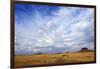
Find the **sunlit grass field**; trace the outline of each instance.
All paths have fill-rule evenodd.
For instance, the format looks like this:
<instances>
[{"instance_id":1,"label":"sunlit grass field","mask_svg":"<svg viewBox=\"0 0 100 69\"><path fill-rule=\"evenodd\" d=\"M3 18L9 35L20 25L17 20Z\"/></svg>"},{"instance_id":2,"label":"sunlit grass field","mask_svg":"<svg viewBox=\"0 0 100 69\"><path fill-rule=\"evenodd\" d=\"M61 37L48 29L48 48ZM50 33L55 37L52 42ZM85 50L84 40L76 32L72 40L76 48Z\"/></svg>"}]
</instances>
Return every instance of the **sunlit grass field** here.
<instances>
[{"instance_id":1,"label":"sunlit grass field","mask_svg":"<svg viewBox=\"0 0 100 69\"><path fill-rule=\"evenodd\" d=\"M86 62L90 62L94 61L94 56L95 58L94 53L95 52L78 52L74 53L65 53L51 54L40 54L26 55L16 55L15 58L15 67L19 67L30 66L45 65L56 64L63 64L67 63L65 64L70 63L75 63Z\"/></svg>"}]
</instances>

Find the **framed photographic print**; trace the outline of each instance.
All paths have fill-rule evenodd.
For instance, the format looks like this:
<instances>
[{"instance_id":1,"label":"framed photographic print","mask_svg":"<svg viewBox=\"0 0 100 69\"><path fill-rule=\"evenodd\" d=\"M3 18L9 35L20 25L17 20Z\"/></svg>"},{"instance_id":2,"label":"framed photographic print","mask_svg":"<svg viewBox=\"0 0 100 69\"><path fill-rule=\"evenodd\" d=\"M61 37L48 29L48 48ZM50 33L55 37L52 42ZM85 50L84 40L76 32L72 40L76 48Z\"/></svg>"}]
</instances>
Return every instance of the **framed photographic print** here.
<instances>
[{"instance_id":1,"label":"framed photographic print","mask_svg":"<svg viewBox=\"0 0 100 69\"><path fill-rule=\"evenodd\" d=\"M11 68L16 68L35 67L47 66L66 65L79 64L96 63L96 6L92 5L87 5L71 4L53 3L38 2L22 1L13 1L15 2L11 2Z\"/></svg>"}]
</instances>

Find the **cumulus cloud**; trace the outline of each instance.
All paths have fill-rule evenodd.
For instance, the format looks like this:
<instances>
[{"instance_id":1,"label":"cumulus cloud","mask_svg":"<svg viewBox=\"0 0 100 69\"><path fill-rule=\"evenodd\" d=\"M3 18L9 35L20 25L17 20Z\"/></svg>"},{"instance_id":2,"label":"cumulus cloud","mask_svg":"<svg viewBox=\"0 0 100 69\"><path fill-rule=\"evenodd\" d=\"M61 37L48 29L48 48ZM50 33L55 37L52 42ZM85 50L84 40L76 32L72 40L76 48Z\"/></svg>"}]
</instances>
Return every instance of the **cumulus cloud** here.
<instances>
[{"instance_id":1,"label":"cumulus cloud","mask_svg":"<svg viewBox=\"0 0 100 69\"><path fill-rule=\"evenodd\" d=\"M92 8L69 7L65 7L49 6L45 6L41 5L37 6L31 5L27 6L29 5L15 5L15 48L16 54L27 54L42 53L50 53L65 52L69 51L70 52L74 52L78 51L82 48L84 47L88 48L92 50L94 50L94 35L93 29L94 29L93 25L94 21L94 9Z\"/></svg>"}]
</instances>

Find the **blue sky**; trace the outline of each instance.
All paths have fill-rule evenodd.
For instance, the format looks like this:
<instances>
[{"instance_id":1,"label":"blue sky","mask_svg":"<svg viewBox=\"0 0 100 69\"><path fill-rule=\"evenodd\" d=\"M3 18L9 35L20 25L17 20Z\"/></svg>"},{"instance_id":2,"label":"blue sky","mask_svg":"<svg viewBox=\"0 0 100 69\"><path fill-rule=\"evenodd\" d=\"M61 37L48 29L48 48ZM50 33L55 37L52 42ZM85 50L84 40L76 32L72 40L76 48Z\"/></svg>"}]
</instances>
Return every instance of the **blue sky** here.
<instances>
[{"instance_id":1,"label":"blue sky","mask_svg":"<svg viewBox=\"0 0 100 69\"><path fill-rule=\"evenodd\" d=\"M94 18L94 10L93 8L71 7L52 6L40 5L22 4L15 4L15 53L18 54L28 54L41 53L50 53L67 52L74 52L78 51L82 48L85 47L89 49L94 50L94 37L93 33L94 27L93 28Z\"/></svg>"}]
</instances>

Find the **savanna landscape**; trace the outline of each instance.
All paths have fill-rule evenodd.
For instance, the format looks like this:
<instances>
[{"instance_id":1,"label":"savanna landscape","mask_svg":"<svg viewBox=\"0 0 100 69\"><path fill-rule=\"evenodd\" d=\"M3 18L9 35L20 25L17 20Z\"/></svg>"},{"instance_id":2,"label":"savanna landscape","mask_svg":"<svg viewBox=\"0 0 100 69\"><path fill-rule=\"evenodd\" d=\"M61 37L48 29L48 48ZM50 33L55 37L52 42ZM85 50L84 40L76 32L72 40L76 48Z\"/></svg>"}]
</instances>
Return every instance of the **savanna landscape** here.
<instances>
[{"instance_id":1,"label":"savanna landscape","mask_svg":"<svg viewBox=\"0 0 100 69\"><path fill-rule=\"evenodd\" d=\"M20 67L40 66L51 65L57 65L70 64L81 63L94 62L95 60L95 47L94 38L95 40L94 31L94 8L90 7L86 8L87 7L67 6L62 6L50 5L42 4L44 5L35 4L19 3L21 4L15 3L14 10L15 19L14 24L15 28L14 44L14 66L15 68Z\"/></svg>"},{"instance_id":2,"label":"savanna landscape","mask_svg":"<svg viewBox=\"0 0 100 69\"><path fill-rule=\"evenodd\" d=\"M19 55L15 56L15 67L21 67L34 66L49 65L58 64L62 64L75 63L90 62L96 61L95 60L94 58L95 56L93 51L88 51L84 52L86 51L80 51L82 52L70 53L64 53L50 54L40 54L26 55Z\"/></svg>"}]
</instances>

